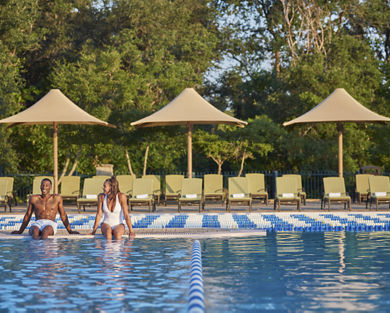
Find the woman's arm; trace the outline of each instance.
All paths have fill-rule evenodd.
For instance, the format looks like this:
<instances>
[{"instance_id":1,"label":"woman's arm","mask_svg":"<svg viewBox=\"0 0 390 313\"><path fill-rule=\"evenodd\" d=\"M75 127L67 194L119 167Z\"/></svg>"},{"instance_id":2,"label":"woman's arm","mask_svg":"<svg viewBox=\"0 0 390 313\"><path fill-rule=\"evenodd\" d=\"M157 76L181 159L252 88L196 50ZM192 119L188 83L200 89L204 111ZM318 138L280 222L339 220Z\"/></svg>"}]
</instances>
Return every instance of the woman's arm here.
<instances>
[{"instance_id":1,"label":"woman's arm","mask_svg":"<svg viewBox=\"0 0 390 313\"><path fill-rule=\"evenodd\" d=\"M135 237L135 234L133 230L130 218L128 211L127 197L124 193L120 193L119 195L119 199L124 217L129 230L129 237Z\"/></svg>"},{"instance_id":2,"label":"woman's arm","mask_svg":"<svg viewBox=\"0 0 390 313\"><path fill-rule=\"evenodd\" d=\"M94 236L100 223L101 218L102 214L102 207L104 199L104 194L102 193L98 195L98 199L97 212L95 219L95 224L94 222L93 231L89 234Z\"/></svg>"}]
</instances>

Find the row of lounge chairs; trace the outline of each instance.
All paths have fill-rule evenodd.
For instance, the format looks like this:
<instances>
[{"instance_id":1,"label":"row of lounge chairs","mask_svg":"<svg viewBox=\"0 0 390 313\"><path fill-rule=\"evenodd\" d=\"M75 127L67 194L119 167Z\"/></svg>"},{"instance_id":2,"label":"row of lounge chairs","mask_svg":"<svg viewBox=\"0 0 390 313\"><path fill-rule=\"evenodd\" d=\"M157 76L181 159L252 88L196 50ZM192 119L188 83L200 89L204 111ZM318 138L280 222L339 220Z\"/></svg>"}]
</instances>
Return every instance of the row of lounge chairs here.
<instances>
[{"instance_id":1,"label":"row of lounge chairs","mask_svg":"<svg viewBox=\"0 0 390 313\"><path fill-rule=\"evenodd\" d=\"M370 204L370 211L372 208L374 202L377 210L378 210L378 205L385 203L390 203L390 180L388 176L377 176L366 174L356 174L356 193L360 203L363 198L366 202L366 209ZM274 209L280 209L280 204L296 204L299 211L301 207L301 201L306 198L306 194L302 193L301 188L298 183L299 180L294 179L294 175L285 175L276 179L276 192L274 204ZM344 209L351 210L351 198L346 191L345 186L345 182L343 177L325 177L323 179L324 193L321 202L321 209L325 209L326 205L330 211L331 203L339 203L344 204Z\"/></svg>"},{"instance_id":2,"label":"row of lounge chairs","mask_svg":"<svg viewBox=\"0 0 390 313\"><path fill-rule=\"evenodd\" d=\"M185 179L183 175L165 175L164 202L165 206L170 201L176 201L180 212L182 205L191 205L195 204L199 206L199 211L203 210L206 202L218 202L225 203L229 211L232 203L247 203L251 208L252 200L261 200L268 205L268 194L265 188L264 175L255 173L253 174L247 174L245 178L229 178L229 191L226 193L223 187L223 176L218 174L210 174L204 175L204 179ZM161 178L157 175L145 175L141 178L137 178L130 175L116 175L121 190L129 197L130 209L138 205L147 205L150 211L155 209L156 204L160 204L162 195L161 188ZM82 191L80 194L80 177L76 176L66 176L61 179L60 192L64 200L76 201L79 212L89 206L96 206L97 202L97 195L102 192L103 183L109 176L96 176L84 179ZM3 177L4 184L0 179L0 200L5 201L11 210L9 198L11 197L13 185L13 178L9 177L12 181L9 185L4 182L9 178ZM41 181L45 178L50 178L53 182L53 177L49 176L36 176L33 181L33 187L32 194L39 194Z\"/></svg>"},{"instance_id":3,"label":"row of lounge chairs","mask_svg":"<svg viewBox=\"0 0 390 313\"><path fill-rule=\"evenodd\" d=\"M204 175L204 179L198 178L186 178L182 175L166 175L165 179L164 200L165 207L168 202L177 202L179 213L183 205L197 205L200 211L204 210L206 202L217 202L226 203L227 210L229 211L232 203L247 203L251 210L252 199L261 200L268 204L268 194L265 189L264 174L247 174L247 178L239 177L229 178L229 184L228 193L225 192L223 186L223 176L216 174ZM117 178L121 191L128 195L129 206L131 211L136 206L148 206L149 211L155 210L156 204L160 204L161 200L161 178L157 175L145 175L141 178L136 178L129 175L118 175ZM82 196L76 199L79 212L81 207L91 206L95 206L97 202L97 194L101 191L102 181L100 176L84 179L84 185Z\"/></svg>"},{"instance_id":4,"label":"row of lounge chairs","mask_svg":"<svg viewBox=\"0 0 390 313\"><path fill-rule=\"evenodd\" d=\"M230 211L232 205L237 204L248 205L250 212L252 208L252 201L259 200L268 205L268 193L265 187L264 174L254 173L249 173L244 177L232 177L228 179L228 191L223 190L223 176L218 174L207 174L202 178L186 178L182 175L165 175L164 202L165 206L169 201L177 201L179 213L183 205L197 205L200 211L204 210L205 204L209 202L226 204L226 210ZM156 204L160 204L162 197L160 175L145 175L139 178L129 175L118 175L120 190L128 196L130 209L138 205L148 206L149 211L155 210ZM63 199L76 202L79 212L89 206L97 206L97 195L102 192L103 181L109 176L96 176L84 179L82 194L80 191L80 176L67 176L62 179L60 187ZM375 203L377 210L380 203L390 203L390 186L389 177L364 174L357 174L356 179L356 193L361 201L366 201L366 207ZM303 189L301 175L289 174L277 177L274 209L280 210L280 204L294 204L300 211L302 203L306 203L306 194ZM343 203L345 208L351 209L351 197L346 193L344 179L339 177L327 177L323 179L324 194L321 200L321 209L330 208L331 203ZM0 177L0 203L11 210L13 195L13 177ZM32 194L39 194L41 179L46 178L53 179L49 176L34 177Z\"/></svg>"}]
</instances>

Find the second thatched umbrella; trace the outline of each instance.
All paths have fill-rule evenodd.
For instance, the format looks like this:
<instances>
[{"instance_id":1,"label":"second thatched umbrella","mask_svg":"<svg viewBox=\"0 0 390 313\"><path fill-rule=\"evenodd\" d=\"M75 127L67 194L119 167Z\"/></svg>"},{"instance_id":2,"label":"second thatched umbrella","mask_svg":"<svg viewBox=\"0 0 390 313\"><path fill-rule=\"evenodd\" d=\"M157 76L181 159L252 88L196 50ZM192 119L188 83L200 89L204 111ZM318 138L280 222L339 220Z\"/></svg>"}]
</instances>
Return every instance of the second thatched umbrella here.
<instances>
[{"instance_id":1,"label":"second thatched umbrella","mask_svg":"<svg viewBox=\"0 0 390 313\"><path fill-rule=\"evenodd\" d=\"M115 126L94 117L83 110L75 104L58 89L51 89L46 95L33 105L27 109L10 117L0 120L0 123L5 124L9 124L9 126L18 125L53 124L53 153L54 167L53 171L54 185L54 192L58 194L58 124L78 124L101 125L111 127L115 127Z\"/></svg>"},{"instance_id":2,"label":"second thatched umbrella","mask_svg":"<svg viewBox=\"0 0 390 313\"><path fill-rule=\"evenodd\" d=\"M188 160L188 177L192 177L192 130L194 124L229 124L244 127L247 123L222 112L213 106L203 98L192 88L186 88L173 100L161 109L158 111L140 120L131 123L131 125L138 127L152 127L159 126L182 125L187 125L187 138Z\"/></svg>"},{"instance_id":3,"label":"second thatched umbrella","mask_svg":"<svg viewBox=\"0 0 390 313\"><path fill-rule=\"evenodd\" d=\"M284 126L300 123L330 123L332 122L337 124L338 132L338 139L339 151L338 155L339 175L341 178L343 175L343 123L350 122L356 123L367 122L390 122L390 118L378 114L368 109L357 101L346 91L342 88L337 88L334 92L329 95L326 99L309 111L293 120L283 123Z\"/></svg>"}]
</instances>

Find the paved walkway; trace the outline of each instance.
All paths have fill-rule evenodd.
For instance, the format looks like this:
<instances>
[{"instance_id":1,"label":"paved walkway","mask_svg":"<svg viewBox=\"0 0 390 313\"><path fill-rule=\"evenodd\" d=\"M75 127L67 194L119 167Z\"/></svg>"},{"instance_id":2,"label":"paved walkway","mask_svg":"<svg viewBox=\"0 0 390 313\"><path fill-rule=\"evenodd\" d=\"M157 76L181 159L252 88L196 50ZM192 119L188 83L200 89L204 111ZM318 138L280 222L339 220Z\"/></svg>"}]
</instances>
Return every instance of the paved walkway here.
<instances>
[{"instance_id":1,"label":"paved walkway","mask_svg":"<svg viewBox=\"0 0 390 313\"><path fill-rule=\"evenodd\" d=\"M267 206L264 203L254 202L252 212L259 213L277 213L273 208L273 201L271 200ZM301 212L321 212L320 204L320 200L313 200L309 199L306 204L302 206ZM178 212L177 205L172 203L166 206L162 204L158 205L155 212L152 212L153 214L176 213ZM222 213L226 212L226 207L221 205L221 203L214 204L207 204L203 213ZM26 214L26 204L24 203L12 208L12 214ZM365 206L365 204L361 204L353 203L351 211L356 212L365 212L369 211ZM65 203L64 206L67 214L78 214L77 207L73 204L69 204ZM248 206L232 206L231 213L244 213L248 212ZM282 205L280 212L297 212L296 205ZM145 214L149 212L147 207L135 207L131 213L134 214ZM182 213L198 213L198 206L186 207L186 206L182 208ZM331 209L332 212L338 212L345 211L343 204L332 204ZM85 212L82 209L81 214L92 214L96 213L96 207L88 207ZM389 212L390 210L388 205L380 205L378 212ZM8 210L5 213L4 208L0 208L0 215L5 214L11 214Z\"/></svg>"}]
</instances>

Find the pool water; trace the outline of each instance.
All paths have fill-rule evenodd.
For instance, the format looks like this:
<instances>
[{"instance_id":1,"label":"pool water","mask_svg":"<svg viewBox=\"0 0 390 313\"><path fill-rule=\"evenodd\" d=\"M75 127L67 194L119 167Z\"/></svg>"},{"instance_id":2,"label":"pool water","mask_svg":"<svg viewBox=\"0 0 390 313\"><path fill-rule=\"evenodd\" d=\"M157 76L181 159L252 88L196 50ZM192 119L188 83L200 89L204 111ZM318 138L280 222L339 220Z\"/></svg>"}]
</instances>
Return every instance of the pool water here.
<instances>
[{"instance_id":1,"label":"pool water","mask_svg":"<svg viewBox=\"0 0 390 313\"><path fill-rule=\"evenodd\" d=\"M210 239L201 241L202 252L205 305L208 312L343 312L347 311L374 312L390 312L390 234L382 232L361 233L345 232L312 233L298 232L270 232L264 237L259 237L228 239Z\"/></svg>"},{"instance_id":2,"label":"pool water","mask_svg":"<svg viewBox=\"0 0 390 313\"><path fill-rule=\"evenodd\" d=\"M15 239L11 240L0 240L0 312L39 312L46 311L69 312L185 312L187 308L187 299L192 240L163 240L141 239L108 242L102 239L84 239L80 240L54 239L39 241Z\"/></svg>"}]
</instances>

